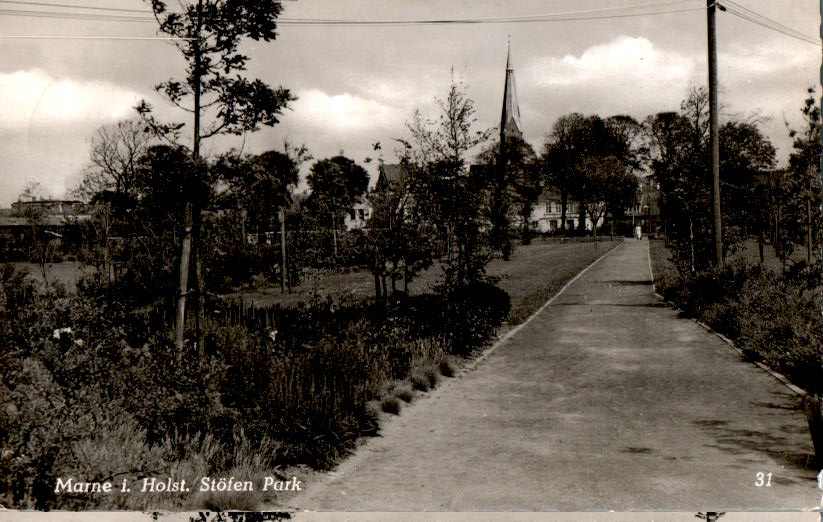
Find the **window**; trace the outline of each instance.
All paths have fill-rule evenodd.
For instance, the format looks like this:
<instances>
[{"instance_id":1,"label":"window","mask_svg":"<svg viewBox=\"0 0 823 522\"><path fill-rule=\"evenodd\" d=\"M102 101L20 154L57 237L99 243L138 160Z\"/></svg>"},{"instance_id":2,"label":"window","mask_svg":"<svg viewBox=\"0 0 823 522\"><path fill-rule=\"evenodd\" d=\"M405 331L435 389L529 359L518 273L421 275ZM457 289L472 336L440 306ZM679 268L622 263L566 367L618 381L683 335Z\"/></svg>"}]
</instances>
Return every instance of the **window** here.
<instances>
[{"instance_id":1,"label":"window","mask_svg":"<svg viewBox=\"0 0 823 522\"><path fill-rule=\"evenodd\" d=\"M360 220L365 220L365 209L359 209L358 212L358 216Z\"/></svg>"},{"instance_id":2,"label":"window","mask_svg":"<svg viewBox=\"0 0 823 522\"><path fill-rule=\"evenodd\" d=\"M545 213L550 213L553 211L552 208L552 203L549 201L548 200L545 204Z\"/></svg>"}]
</instances>

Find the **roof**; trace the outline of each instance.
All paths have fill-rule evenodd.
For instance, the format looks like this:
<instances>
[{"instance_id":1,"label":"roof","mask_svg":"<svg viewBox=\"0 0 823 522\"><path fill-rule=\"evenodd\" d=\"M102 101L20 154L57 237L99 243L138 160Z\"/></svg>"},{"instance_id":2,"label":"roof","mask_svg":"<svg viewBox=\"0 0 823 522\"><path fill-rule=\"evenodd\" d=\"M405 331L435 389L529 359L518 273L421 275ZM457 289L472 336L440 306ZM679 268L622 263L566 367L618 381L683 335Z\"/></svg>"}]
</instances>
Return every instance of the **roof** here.
<instances>
[{"instance_id":1,"label":"roof","mask_svg":"<svg viewBox=\"0 0 823 522\"><path fill-rule=\"evenodd\" d=\"M519 107L515 84L513 66L511 60L510 47L507 52L506 74L504 87L503 106L501 120L501 135L507 138L512 137L522 138Z\"/></svg>"},{"instance_id":2,"label":"roof","mask_svg":"<svg viewBox=\"0 0 823 522\"><path fill-rule=\"evenodd\" d=\"M555 189L551 188L545 188L537 198L538 204L549 201L561 201L561 197L560 192Z\"/></svg>"},{"instance_id":3,"label":"roof","mask_svg":"<svg viewBox=\"0 0 823 522\"><path fill-rule=\"evenodd\" d=\"M90 213L46 213L38 220L38 225L54 227L62 226L76 222L84 222L91 219ZM17 209L0 209L0 227L18 227L31 226L31 221L26 217L20 216Z\"/></svg>"},{"instance_id":4,"label":"roof","mask_svg":"<svg viewBox=\"0 0 823 522\"><path fill-rule=\"evenodd\" d=\"M375 189L379 191L388 188L396 188L404 184L407 172L403 164L383 164L380 166L378 178ZM388 182L389 187L384 186Z\"/></svg>"}]
</instances>

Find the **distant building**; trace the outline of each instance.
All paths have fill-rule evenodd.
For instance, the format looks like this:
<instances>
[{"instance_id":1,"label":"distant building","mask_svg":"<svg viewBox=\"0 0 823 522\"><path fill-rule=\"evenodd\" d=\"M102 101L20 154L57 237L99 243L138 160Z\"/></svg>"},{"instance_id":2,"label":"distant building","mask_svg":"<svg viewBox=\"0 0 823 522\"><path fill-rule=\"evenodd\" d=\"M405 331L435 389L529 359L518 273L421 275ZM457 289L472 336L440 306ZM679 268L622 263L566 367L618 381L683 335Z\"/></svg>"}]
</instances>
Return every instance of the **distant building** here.
<instances>
[{"instance_id":1,"label":"distant building","mask_svg":"<svg viewBox=\"0 0 823 522\"><path fill-rule=\"evenodd\" d=\"M375 191L380 192L388 190L397 190L404 186L407 173L404 166L401 164L380 164L378 171L378 178L375 185Z\"/></svg>"},{"instance_id":2,"label":"distant building","mask_svg":"<svg viewBox=\"0 0 823 522\"><path fill-rule=\"evenodd\" d=\"M542 234L550 234L559 233L561 229L562 213L560 193L550 188L542 192L534 205L530 218L529 229ZM570 200L567 205L565 230L572 231L577 229L579 222L579 207ZM591 218L586 216L585 229L590 232L594 226ZM602 226L605 218L601 217L597 224L598 228Z\"/></svg>"},{"instance_id":3,"label":"distant building","mask_svg":"<svg viewBox=\"0 0 823 522\"><path fill-rule=\"evenodd\" d=\"M91 219L92 208L78 200L50 200L19 201L12 203L11 208L0 209L0 256L6 260L26 260L33 240L32 233L37 233L40 237L50 240L58 240L63 246L79 244L81 235L80 231L81 225Z\"/></svg>"},{"instance_id":4,"label":"distant building","mask_svg":"<svg viewBox=\"0 0 823 522\"><path fill-rule=\"evenodd\" d=\"M644 234L650 234L655 235L660 227L660 187L654 175L649 175L640 179L639 188L639 197L636 205L629 209L626 215L627 219L631 219L633 224L640 224Z\"/></svg>"},{"instance_id":5,"label":"distant building","mask_svg":"<svg viewBox=\"0 0 823 522\"><path fill-rule=\"evenodd\" d=\"M344 218L344 224L348 232L354 229L361 229L366 227L367 222L371 217L372 209L368 201L366 193L360 197L360 201L356 202L348 211Z\"/></svg>"}]
</instances>

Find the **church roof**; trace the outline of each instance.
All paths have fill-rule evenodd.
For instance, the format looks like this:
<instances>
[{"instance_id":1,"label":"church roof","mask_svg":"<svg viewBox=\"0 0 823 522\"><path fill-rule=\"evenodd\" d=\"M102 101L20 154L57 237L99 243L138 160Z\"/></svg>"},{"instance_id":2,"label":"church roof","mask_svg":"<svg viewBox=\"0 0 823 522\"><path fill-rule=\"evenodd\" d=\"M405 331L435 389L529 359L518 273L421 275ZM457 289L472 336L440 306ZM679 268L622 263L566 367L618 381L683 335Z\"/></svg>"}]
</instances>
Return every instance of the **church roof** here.
<instances>
[{"instance_id":1,"label":"church roof","mask_svg":"<svg viewBox=\"0 0 823 522\"><path fill-rule=\"evenodd\" d=\"M516 91L513 66L509 47L507 54L506 73L504 91L503 107L501 118L501 136L504 138L515 137L522 138L522 130L520 118L520 114Z\"/></svg>"}]
</instances>

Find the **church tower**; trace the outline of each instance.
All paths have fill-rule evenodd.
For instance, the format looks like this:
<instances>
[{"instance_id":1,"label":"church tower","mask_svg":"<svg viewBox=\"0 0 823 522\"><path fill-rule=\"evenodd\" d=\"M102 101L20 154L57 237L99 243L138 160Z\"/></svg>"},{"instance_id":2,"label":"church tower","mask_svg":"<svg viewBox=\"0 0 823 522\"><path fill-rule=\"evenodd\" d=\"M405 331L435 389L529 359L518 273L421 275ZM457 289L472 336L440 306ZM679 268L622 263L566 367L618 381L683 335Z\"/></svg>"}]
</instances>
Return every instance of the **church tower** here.
<instances>
[{"instance_id":1,"label":"church tower","mask_svg":"<svg viewBox=\"0 0 823 522\"><path fill-rule=\"evenodd\" d=\"M522 138L520 114L515 86L514 73L513 67L511 59L510 44L508 45L507 56L504 91L502 112L500 130L500 138L501 144L505 142L506 138L516 137Z\"/></svg>"}]
</instances>

